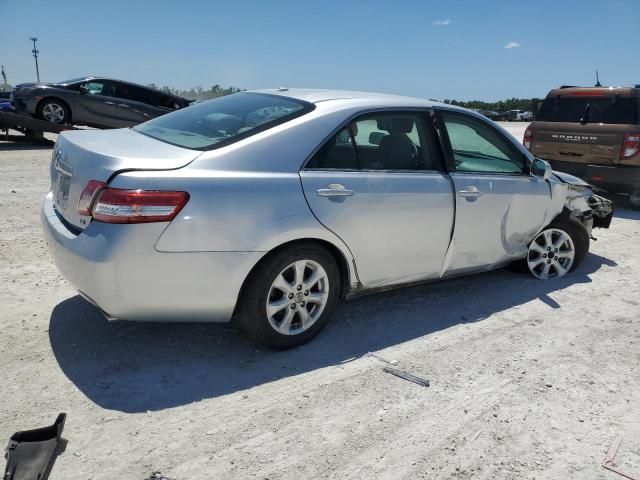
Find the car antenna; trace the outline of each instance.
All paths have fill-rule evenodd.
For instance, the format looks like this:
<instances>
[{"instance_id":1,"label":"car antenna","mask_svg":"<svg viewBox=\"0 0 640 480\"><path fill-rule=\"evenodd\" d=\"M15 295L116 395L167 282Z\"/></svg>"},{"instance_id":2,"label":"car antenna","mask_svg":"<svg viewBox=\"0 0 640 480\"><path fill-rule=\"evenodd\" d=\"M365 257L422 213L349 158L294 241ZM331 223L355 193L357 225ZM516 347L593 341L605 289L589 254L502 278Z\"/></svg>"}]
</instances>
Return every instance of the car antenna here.
<instances>
[{"instance_id":1,"label":"car antenna","mask_svg":"<svg viewBox=\"0 0 640 480\"><path fill-rule=\"evenodd\" d=\"M596 70L596 82L595 87L602 87L601 83L599 81L599 77L598 70Z\"/></svg>"}]
</instances>

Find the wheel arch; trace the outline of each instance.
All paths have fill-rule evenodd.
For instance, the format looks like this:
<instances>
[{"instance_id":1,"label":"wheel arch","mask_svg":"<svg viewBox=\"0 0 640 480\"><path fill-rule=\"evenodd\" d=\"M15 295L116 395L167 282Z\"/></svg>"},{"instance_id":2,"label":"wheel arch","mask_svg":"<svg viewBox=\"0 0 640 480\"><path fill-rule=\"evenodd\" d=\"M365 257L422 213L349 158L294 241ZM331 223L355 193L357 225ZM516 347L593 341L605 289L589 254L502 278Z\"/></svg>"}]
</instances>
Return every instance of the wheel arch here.
<instances>
[{"instance_id":1,"label":"wheel arch","mask_svg":"<svg viewBox=\"0 0 640 480\"><path fill-rule=\"evenodd\" d=\"M324 239L310 237L292 240L282 243L268 251L249 271L243 281L240 289L238 298L241 298L248 282L258 268L269 258L293 246L304 245L314 245L323 247L332 255L337 265L340 277L340 298L344 298L349 291L352 280L356 283L357 279L355 275L355 264L350 268L349 260L338 246Z\"/></svg>"}]
</instances>

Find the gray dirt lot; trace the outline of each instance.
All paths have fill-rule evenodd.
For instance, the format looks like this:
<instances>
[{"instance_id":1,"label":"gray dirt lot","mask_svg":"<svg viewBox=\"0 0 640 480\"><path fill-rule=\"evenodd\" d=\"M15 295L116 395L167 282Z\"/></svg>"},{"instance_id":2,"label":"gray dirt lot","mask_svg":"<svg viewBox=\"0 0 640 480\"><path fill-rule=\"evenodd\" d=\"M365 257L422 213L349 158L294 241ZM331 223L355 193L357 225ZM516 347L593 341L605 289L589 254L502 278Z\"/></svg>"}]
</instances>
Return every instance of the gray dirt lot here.
<instances>
[{"instance_id":1,"label":"gray dirt lot","mask_svg":"<svg viewBox=\"0 0 640 480\"><path fill-rule=\"evenodd\" d=\"M68 444L54 466L51 479L141 479L155 470L176 479L258 478L263 479L342 478L616 479L600 465L615 436L623 440L617 459L621 469L640 474L640 281L640 213L619 207L610 230L599 232L586 261L575 273L558 281L543 282L504 270L364 297L342 304L329 328L307 347L279 353L258 348L227 326L108 323L64 281L50 261L39 228L39 207L48 186L49 148L16 147L0 143L0 344L2 364L0 442L17 430L50 424L60 410L69 413L65 433ZM398 368L432 380L428 389L383 373L384 363L365 355L369 351L398 362Z\"/></svg>"}]
</instances>

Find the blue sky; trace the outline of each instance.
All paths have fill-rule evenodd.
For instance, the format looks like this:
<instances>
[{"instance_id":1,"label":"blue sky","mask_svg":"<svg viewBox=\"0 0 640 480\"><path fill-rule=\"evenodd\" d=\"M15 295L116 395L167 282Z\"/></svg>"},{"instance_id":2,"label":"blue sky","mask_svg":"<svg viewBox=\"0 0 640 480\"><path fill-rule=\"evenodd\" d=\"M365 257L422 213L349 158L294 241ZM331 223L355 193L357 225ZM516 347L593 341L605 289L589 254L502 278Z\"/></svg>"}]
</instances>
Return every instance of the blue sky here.
<instances>
[{"instance_id":1,"label":"blue sky","mask_svg":"<svg viewBox=\"0 0 640 480\"><path fill-rule=\"evenodd\" d=\"M182 88L218 84L250 89L281 86L369 90L440 99L448 98L494 100L512 97L544 96L550 88L563 84L593 85L596 67L603 83L610 85L640 84L638 37L640 30L640 4L639 0L575 1L520 0L490 1L302 1L214 1L192 0L153 2L110 0L105 2L73 1L0 0L0 64L4 64L10 84L36 80L29 36L39 37L41 80L54 81L89 74L111 76L145 84L152 83Z\"/></svg>"}]
</instances>

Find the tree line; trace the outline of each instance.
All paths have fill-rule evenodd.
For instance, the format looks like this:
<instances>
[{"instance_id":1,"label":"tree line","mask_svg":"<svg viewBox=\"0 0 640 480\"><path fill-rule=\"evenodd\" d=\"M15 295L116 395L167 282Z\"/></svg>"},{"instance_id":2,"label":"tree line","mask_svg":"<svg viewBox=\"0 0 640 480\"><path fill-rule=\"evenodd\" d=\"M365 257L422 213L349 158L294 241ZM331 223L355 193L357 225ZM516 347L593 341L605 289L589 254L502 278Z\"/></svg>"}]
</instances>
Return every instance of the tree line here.
<instances>
[{"instance_id":1,"label":"tree line","mask_svg":"<svg viewBox=\"0 0 640 480\"><path fill-rule=\"evenodd\" d=\"M510 110L519 110L532 111L534 99L518 98L510 98L510 99L493 102L486 102L478 100L466 101L461 101L446 99L445 98L444 103L471 109L489 111L504 112Z\"/></svg>"},{"instance_id":2,"label":"tree line","mask_svg":"<svg viewBox=\"0 0 640 480\"><path fill-rule=\"evenodd\" d=\"M159 87L154 84L150 84L149 86L190 100L207 100L235 93L242 91L242 89L235 87L223 87L218 84L213 85L210 89L206 89L200 86L192 87L188 89L180 89L167 86Z\"/></svg>"}]
</instances>

